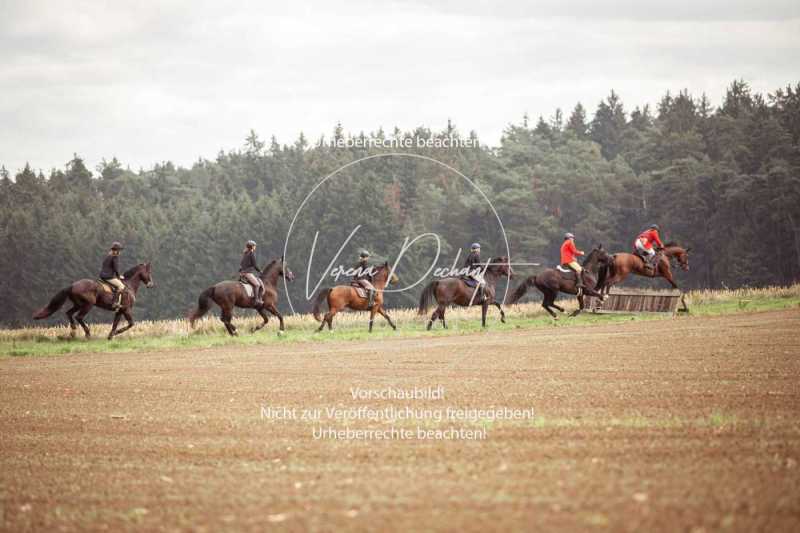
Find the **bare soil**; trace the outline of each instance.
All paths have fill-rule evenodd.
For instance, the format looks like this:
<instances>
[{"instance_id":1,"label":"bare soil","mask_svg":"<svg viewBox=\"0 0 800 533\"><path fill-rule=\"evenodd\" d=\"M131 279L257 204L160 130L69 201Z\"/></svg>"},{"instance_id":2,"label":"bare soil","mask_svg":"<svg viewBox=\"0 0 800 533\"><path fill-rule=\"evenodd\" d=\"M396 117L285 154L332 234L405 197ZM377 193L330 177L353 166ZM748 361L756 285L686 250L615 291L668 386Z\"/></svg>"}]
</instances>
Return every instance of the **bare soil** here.
<instances>
[{"instance_id":1,"label":"bare soil","mask_svg":"<svg viewBox=\"0 0 800 533\"><path fill-rule=\"evenodd\" d=\"M800 310L578 327L559 327L448 337L269 345L240 348L0 359L0 528L10 531L133 530L198 531L286 529L291 530L518 530L709 531L798 531L800 521ZM263 405L297 408L355 407L470 408L535 408L535 420L454 425L486 432L486 440L314 440L314 427L387 428L389 423L262 419ZM443 400L361 400L352 398L350 387L366 389L432 387L441 385L446 392ZM454 424L429 421L397 423L407 428L446 429Z\"/></svg>"}]
</instances>

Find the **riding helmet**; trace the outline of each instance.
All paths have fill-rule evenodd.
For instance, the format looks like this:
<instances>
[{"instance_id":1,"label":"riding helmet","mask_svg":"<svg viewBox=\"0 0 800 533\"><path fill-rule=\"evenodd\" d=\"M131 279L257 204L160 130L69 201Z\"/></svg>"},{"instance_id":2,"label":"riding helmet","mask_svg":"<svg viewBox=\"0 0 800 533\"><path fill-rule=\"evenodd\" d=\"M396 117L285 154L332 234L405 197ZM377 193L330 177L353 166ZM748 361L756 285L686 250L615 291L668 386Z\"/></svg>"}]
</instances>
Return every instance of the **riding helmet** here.
<instances>
[{"instance_id":1,"label":"riding helmet","mask_svg":"<svg viewBox=\"0 0 800 533\"><path fill-rule=\"evenodd\" d=\"M476 242L471 244L471 249L474 250L478 249L478 251L481 247L480 244Z\"/></svg>"},{"instance_id":2,"label":"riding helmet","mask_svg":"<svg viewBox=\"0 0 800 533\"><path fill-rule=\"evenodd\" d=\"M657 231L661 230L657 224L651 224L649 227L649 229L653 229Z\"/></svg>"},{"instance_id":3,"label":"riding helmet","mask_svg":"<svg viewBox=\"0 0 800 533\"><path fill-rule=\"evenodd\" d=\"M367 250L363 249L361 251L360 249L359 256L361 258L366 258L370 257L370 253Z\"/></svg>"},{"instance_id":4,"label":"riding helmet","mask_svg":"<svg viewBox=\"0 0 800 533\"><path fill-rule=\"evenodd\" d=\"M117 241L114 241L111 246L111 250L113 250L118 251L123 249L123 247L121 243Z\"/></svg>"},{"instance_id":5,"label":"riding helmet","mask_svg":"<svg viewBox=\"0 0 800 533\"><path fill-rule=\"evenodd\" d=\"M247 247L252 248L256 246L256 242L252 240L248 240L246 244Z\"/></svg>"},{"instance_id":6,"label":"riding helmet","mask_svg":"<svg viewBox=\"0 0 800 533\"><path fill-rule=\"evenodd\" d=\"M572 233L568 232L566 232L564 238L567 239L574 239L574 235Z\"/></svg>"}]
</instances>

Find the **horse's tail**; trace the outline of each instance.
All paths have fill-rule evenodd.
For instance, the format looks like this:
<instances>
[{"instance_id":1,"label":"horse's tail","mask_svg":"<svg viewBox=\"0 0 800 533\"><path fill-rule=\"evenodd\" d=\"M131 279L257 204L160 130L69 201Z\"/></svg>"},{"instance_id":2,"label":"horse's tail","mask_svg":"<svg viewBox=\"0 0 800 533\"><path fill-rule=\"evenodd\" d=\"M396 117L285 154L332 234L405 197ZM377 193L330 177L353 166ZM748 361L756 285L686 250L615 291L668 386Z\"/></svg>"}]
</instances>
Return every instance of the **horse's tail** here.
<instances>
[{"instance_id":1,"label":"horse's tail","mask_svg":"<svg viewBox=\"0 0 800 533\"><path fill-rule=\"evenodd\" d=\"M48 317L58 310L62 306L69 296L71 291L71 287L68 287L58 292L51 300L47 306L43 307L34 313L33 319L43 319Z\"/></svg>"},{"instance_id":2,"label":"horse's tail","mask_svg":"<svg viewBox=\"0 0 800 533\"><path fill-rule=\"evenodd\" d=\"M523 281L514 291L508 303L510 304L514 304L520 300L527 292L530 287L534 285L536 280L536 276L530 276Z\"/></svg>"},{"instance_id":3,"label":"horse's tail","mask_svg":"<svg viewBox=\"0 0 800 533\"><path fill-rule=\"evenodd\" d=\"M318 322L322 322L322 317L320 314L320 307L323 300L326 300L331 290L329 287L320 291L315 301L313 306L312 311L314 317Z\"/></svg>"},{"instance_id":4,"label":"horse's tail","mask_svg":"<svg viewBox=\"0 0 800 533\"><path fill-rule=\"evenodd\" d=\"M425 288L420 296L418 311L418 314L421 315L426 314L431 302L434 298L436 289L438 284L438 280L434 280Z\"/></svg>"},{"instance_id":5,"label":"horse's tail","mask_svg":"<svg viewBox=\"0 0 800 533\"><path fill-rule=\"evenodd\" d=\"M198 299L198 303L197 307L189 313L188 318L191 327L193 328L195 321L203 316L210 308L210 300L214 294L215 287L212 286L202 292Z\"/></svg>"}]
</instances>

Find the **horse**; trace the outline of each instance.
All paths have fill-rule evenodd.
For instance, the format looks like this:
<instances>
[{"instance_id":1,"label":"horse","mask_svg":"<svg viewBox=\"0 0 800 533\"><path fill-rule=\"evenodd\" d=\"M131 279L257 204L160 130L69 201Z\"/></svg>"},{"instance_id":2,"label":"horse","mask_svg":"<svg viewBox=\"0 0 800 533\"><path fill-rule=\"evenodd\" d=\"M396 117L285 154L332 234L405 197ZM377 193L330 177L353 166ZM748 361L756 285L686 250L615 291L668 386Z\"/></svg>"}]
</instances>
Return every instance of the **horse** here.
<instances>
[{"instance_id":1,"label":"horse","mask_svg":"<svg viewBox=\"0 0 800 533\"><path fill-rule=\"evenodd\" d=\"M269 318L268 311L279 319L279 335L285 331L283 315L277 310L278 294L277 284L280 277L290 281L294 280L295 276L285 265L283 257L273 260L263 268L260 278L264 285L263 305L256 307L254 303L255 295L249 297L241 281L235 280L222 281L204 290L199 296L197 307L191 311L187 317L190 323L190 327L194 328L195 321L203 316L209 310L211 300L221 308L221 320L230 336L238 336L237 329L232 323L234 307L255 309L264 321L253 328L252 332L258 331L267 325Z\"/></svg>"},{"instance_id":2,"label":"horse","mask_svg":"<svg viewBox=\"0 0 800 533\"><path fill-rule=\"evenodd\" d=\"M94 306L110 311L114 311L113 306L117 297L111 291L110 287L106 288L101 282L91 279L82 279L63 289L56 294L47 305L34 313L33 318L37 320L46 318L59 310L68 298L73 305L66 313L69 320L71 331L71 337L74 337L77 328L76 321L84 329L86 339L91 337L91 332L84 319ZM135 266L123 274L123 280L126 287L122 300L122 307L116 310L108 340L132 328L134 324L131 312L136 300L136 295L141 283L150 288L154 286L150 263L143 263ZM117 330L118 325L123 315L129 323L121 329Z\"/></svg>"},{"instance_id":3,"label":"horse","mask_svg":"<svg viewBox=\"0 0 800 533\"><path fill-rule=\"evenodd\" d=\"M602 270L610 259L606 251L599 245L592 250L585 259L583 263L585 288L579 292L576 287L577 281L576 274L566 277L555 268L547 269L540 273L529 277L513 292L510 302L512 304L518 302L526 293L531 286L535 286L543 295L542 307L557 321L558 317L553 311L552 307L562 312L566 311L554 302L559 292L576 295L579 303L579 308L572 313L569 317L576 317L584 308L584 294L604 299L598 289L597 272Z\"/></svg>"},{"instance_id":4,"label":"horse","mask_svg":"<svg viewBox=\"0 0 800 533\"><path fill-rule=\"evenodd\" d=\"M643 258L635 254L622 252L612 255L607 270L606 276L602 287L607 294L611 286L621 283L631 273L646 277L662 277L670 283L674 289L678 289L678 285L674 281L670 265L672 258L676 259L682 270L689 271L688 253L691 248L685 249L673 242L668 242L657 257L655 269L648 267Z\"/></svg>"},{"instance_id":5,"label":"horse","mask_svg":"<svg viewBox=\"0 0 800 533\"><path fill-rule=\"evenodd\" d=\"M329 330L332 330L332 318L341 310L347 308L354 310L370 310L369 327L369 332L372 332L375 313L384 317L394 331L398 328L383 308L383 290L388 283L395 284L399 279L393 272L389 280L390 267L387 261L384 264L374 268L374 273L371 281L376 290L373 306L368 308L368 298L359 296L355 286L347 285L339 285L332 288L324 288L318 295L313 306L312 311L314 318L321 323L317 331L322 331L327 323ZM320 308L323 300L327 301L328 310L323 317L320 313Z\"/></svg>"},{"instance_id":6,"label":"horse","mask_svg":"<svg viewBox=\"0 0 800 533\"><path fill-rule=\"evenodd\" d=\"M668 281L674 289L680 289L673 278L671 267L671 259L675 259L683 271L689 271L689 265L688 254L692 247L683 248L674 242L668 242L661 251L657 252L656 265L655 269L647 266L643 258L635 254L622 252L613 254L605 270L601 275L600 291L609 294L611 286L621 283L631 273L646 277L662 277ZM682 293L681 300L684 311L689 311Z\"/></svg>"},{"instance_id":7,"label":"horse","mask_svg":"<svg viewBox=\"0 0 800 533\"><path fill-rule=\"evenodd\" d=\"M462 278L452 277L432 281L423 291L420 297L418 311L419 316L426 314L432 300L435 299L438 305L431 316L426 329L431 330L434 321L438 318L441 320L443 328L447 328L445 314L447 306L454 304L464 307L476 305L481 305L482 315L481 319L482 327L486 327L486 316L489 305L495 305L500 312L501 322L505 324L505 314L500 304L495 301L495 287L499 278L504 275L511 279L514 273L506 256L499 256L491 260L483 275L486 283L484 290L484 301L480 302L475 297L476 290L468 286Z\"/></svg>"}]
</instances>

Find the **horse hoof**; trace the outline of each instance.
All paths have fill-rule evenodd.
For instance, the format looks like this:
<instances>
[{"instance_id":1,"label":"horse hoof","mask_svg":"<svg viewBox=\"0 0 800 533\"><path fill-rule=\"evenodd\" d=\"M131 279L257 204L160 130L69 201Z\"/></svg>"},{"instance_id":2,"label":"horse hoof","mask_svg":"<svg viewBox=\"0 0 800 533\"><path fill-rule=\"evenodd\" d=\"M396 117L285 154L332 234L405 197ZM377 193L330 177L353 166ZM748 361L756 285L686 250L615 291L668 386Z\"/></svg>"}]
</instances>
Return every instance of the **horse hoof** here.
<instances>
[{"instance_id":1,"label":"horse hoof","mask_svg":"<svg viewBox=\"0 0 800 533\"><path fill-rule=\"evenodd\" d=\"M284 330L278 330L277 333L278 336L282 336L284 334Z\"/></svg>"}]
</instances>

